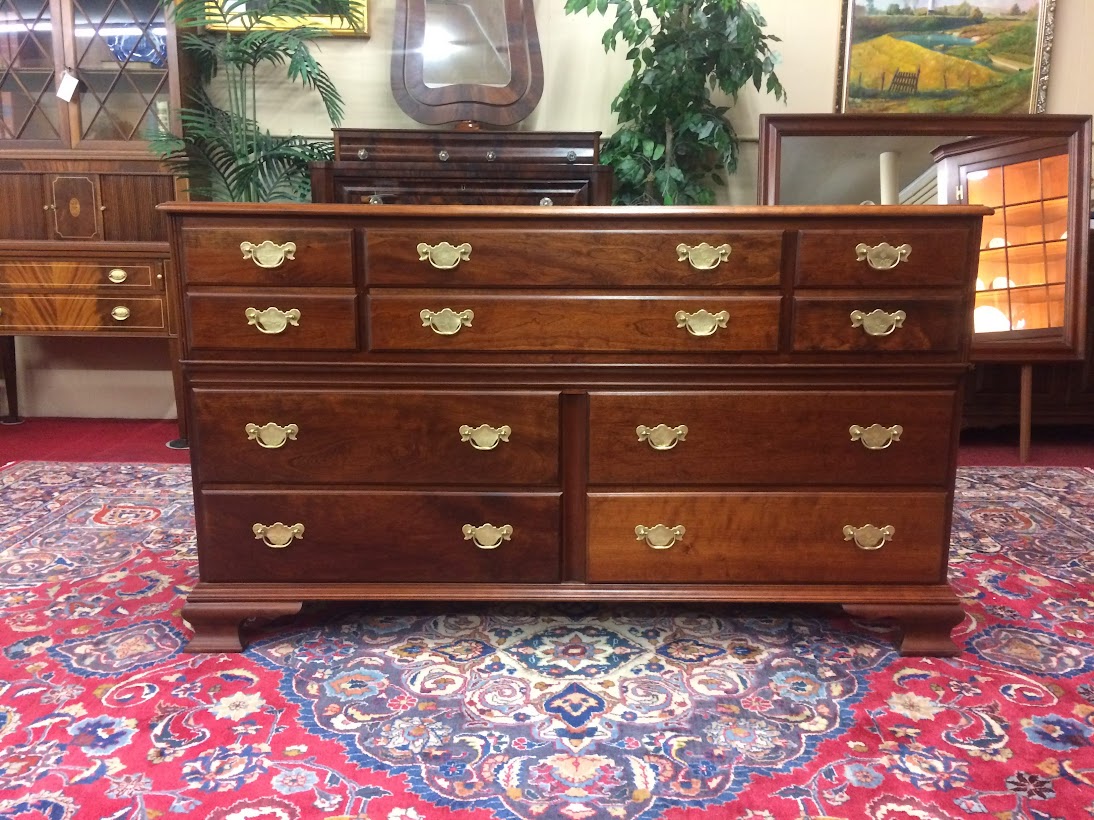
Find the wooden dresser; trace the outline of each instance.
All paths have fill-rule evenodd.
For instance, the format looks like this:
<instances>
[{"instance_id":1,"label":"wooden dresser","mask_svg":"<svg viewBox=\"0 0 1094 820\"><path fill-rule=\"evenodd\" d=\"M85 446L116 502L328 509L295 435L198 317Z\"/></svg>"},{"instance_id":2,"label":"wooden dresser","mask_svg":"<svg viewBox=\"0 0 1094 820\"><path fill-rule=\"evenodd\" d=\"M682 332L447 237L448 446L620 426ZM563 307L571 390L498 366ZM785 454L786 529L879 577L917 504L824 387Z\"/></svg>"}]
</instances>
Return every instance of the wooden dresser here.
<instances>
[{"instance_id":1,"label":"wooden dresser","mask_svg":"<svg viewBox=\"0 0 1094 820\"><path fill-rule=\"evenodd\" d=\"M962 382L967 374L975 264L983 207L683 208L389 207L166 204L182 309L182 367L189 410L200 578L182 613L194 630L190 651L238 651L243 619L296 613L305 600L737 601L841 604L852 615L896 617L907 654L954 654L949 632L964 616L946 577Z\"/></svg>"}]
</instances>

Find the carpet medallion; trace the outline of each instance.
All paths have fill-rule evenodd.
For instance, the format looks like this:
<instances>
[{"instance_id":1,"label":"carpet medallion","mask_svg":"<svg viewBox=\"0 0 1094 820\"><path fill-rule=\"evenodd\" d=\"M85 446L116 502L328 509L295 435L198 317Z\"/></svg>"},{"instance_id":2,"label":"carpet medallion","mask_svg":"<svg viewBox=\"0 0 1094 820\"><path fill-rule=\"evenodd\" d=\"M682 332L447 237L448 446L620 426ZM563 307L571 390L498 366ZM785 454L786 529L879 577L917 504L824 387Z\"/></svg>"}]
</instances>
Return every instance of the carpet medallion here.
<instances>
[{"instance_id":1,"label":"carpet medallion","mask_svg":"<svg viewBox=\"0 0 1094 820\"><path fill-rule=\"evenodd\" d=\"M959 472L950 575L968 616L954 634L964 651L955 659L899 658L888 624L848 619L834 609L793 607L404 604L313 605L295 619L254 627L254 639L243 654L187 655L179 609L197 574L187 466L20 462L0 470L0 820L196 817L220 820L435 820L446 816L478 820L682 820L699 817L756 820L956 820L960 818L1070 820L1094 815L1094 505L1094 472L1079 469L971 468Z\"/></svg>"}]
</instances>

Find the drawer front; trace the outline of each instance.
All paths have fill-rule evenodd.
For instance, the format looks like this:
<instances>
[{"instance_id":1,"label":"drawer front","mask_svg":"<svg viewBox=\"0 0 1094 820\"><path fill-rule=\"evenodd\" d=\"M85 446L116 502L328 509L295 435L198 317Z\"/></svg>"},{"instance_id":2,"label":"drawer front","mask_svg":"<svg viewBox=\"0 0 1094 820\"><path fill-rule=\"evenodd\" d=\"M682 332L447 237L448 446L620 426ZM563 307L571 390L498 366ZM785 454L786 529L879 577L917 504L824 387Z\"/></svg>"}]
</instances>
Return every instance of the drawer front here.
<instances>
[{"instance_id":1,"label":"drawer front","mask_svg":"<svg viewBox=\"0 0 1094 820\"><path fill-rule=\"evenodd\" d=\"M780 280L783 232L779 231L728 231L716 228L702 231L618 232L572 231L503 231L467 230L457 225L449 229L425 228L417 231L395 230L368 230L368 278L372 285L412 285L416 286L485 285L504 287L682 287L706 289L729 287L776 287ZM428 251L418 252L421 243L435 249L443 243L457 248L465 245L470 248L453 268L435 268ZM440 264L449 264L438 249L431 252ZM681 250L680 245L696 250L705 242L713 251ZM689 260L693 257L702 268L696 268ZM724 244L728 250L717 253Z\"/></svg>"},{"instance_id":2,"label":"drawer front","mask_svg":"<svg viewBox=\"0 0 1094 820\"><path fill-rule=\"evenodd\" d=\"M335 180L337 202L378 205L529 205L590 205L588 179L552 180L517 179L511 180L462 177L455 179L436 178L418 181L406 180L385 180L381 177L374 177L367 181L349 181ZM415 251L412 258L418 259Z\"/></svg>"},{"instance_id":3,"label":"drawer front","mask_svg":"<svg viewBox=\"0 0 1094 820\"><path fill-rule=\"evenodd\" d=\"M355 293L319 296L300 291L264 291L252 294L188 293L185 302L188 314L189 344L192 349L222 349L264 351L269 352L295 350L356 350L358 346L357 319L357 298ZM253 311L264 312L264 317L254 316ZM271 307L279 314L265 314Z\"/></svg>"},{"instance_id":4,"label":"drawer front","mask_svg":"<svg viewBox=\"0 0 1094 820\"><path fill-rule=\"evenodd\" d=\"M224 228L184 227L180 231L182 247L181 269L187 284L260 285L277 287L336 286L353 286L354 280L353 230L349 228L300 227L291 223L263 222L252 227Z\"/></svg>"},{"instance_id":5,"label":"drawer front","mask_svg":"<svg viewBox=\"0 0 1094 820\"><path fill-rule=\"evenodd\" d=\"M50 295L6 296L0 295L0 333L9 332L35 333L55 331L60 332L81 332L94 331L151 334L168 332L165 297L132 297L124 295L108 298L97 298L89 296L56 296Z\"/></svg>"},{"instance_id":6,"label":"drawer front","mask_svg":"<svg viewBox=\"0 0 1094 820\"><path fill-rule=\"evenodd\" d=\"M800 286L871 288L875 287L924 288L952 286L966 287L969 232L960 229L924 230L909 230L899 225L888 228L871 228L860 231L800 231L799 238L796 283ZM897 256L885 250L884 245L895 249L906 246L907 251ZM873 267L871 259L881 268Z\"/></svg>"},{"instance_id":7,"label":"drawer front","mask_svg":"<svg viewBox=\"0 0 1094 820\"><path fill-rule=\"evenodd\" d=\"M631 296L570 296L558 295L512 296L456 291L373 291L369 298L370 349L377 351L496 351L655 352L774 351L778 346L780 297L727 297L723 292L685 297L638 294ZM709 315L728 314L724 327L715 325L710 335L694 336L677 316L678 312L694 316L705 310ZM695 320L701 332L712 328L700 318Z\"/></svg>"},{"instance_id":8,"label":"drawer front","mask_svg":"<svg viewBox=\"0 0 1094 820\"><path fill-rule=\"evenodd\" d=\"M817 391L767 391L710 393L595 393L590 396L590 445L589 482L594 485L870 485L945 484L951 472L948 458L954 431L956 398L953 392L884 392L865 389L853 392Z\"/></svg>"},{"instance_id":9,"label":"drawer front","mask_svg":"<svg viewBox=\"0 0 1094 820\"><path fill-rule=\"evenodd\" d=\"M0 291L16 288L85 289L103 287L112 288L123 287L129 290L162 290L162 276L160 261L135 262L127 261L116 264L96 264L77 261L54 261L26 260L0 263Z\"/></svg>"},{"instance_id":10,"label":"drawer front","mask_svg":"<svg viewBox=\"0 0 1094 820\"><path fill-rule=\"evenodd\" d=\"M191 395L191 436L203 453L199 472L202 483L293 483L487 486L559 484L559 395L555 393L340 391L296 390L280 393L264 390L223 391L195 388Z\"/></svg>"},{"instance_id":11,"label":"drawer front","mask_svg":"<svg viewBox=\"0 0 1094 820\"><path fill-rule=\"evenodd\" d=\"M972 327L962 300L954 296L941 295L937 298L916 297L910 298L900 294L879 299L875 292L861 298L850 297L796 296L793 307L793 350L801 351L856 352L879 351L903 351L952 353L957 352Z\"/></svg>"},{"instance_id":12,"label":"drawer front","mask_svg":"<svg viewBox=\"0 0 1094 820\"><path fill-rule=\"evenodd\" d=\"M508 582L551 583L560 579L560 497L558 493L315 492L298 489L284 492L203 490L197 505L200 578L207 582L343 582L347 583ZM288 527L303 525L302 536L275 548L254 534L255 524L268 527L279 522ZM488 523L497 528L512 527L506 541L495 532L479 535L487 549L464 537L464 525L479 527ZM274 544L286 543L276 532L265 535Z\"/></svg>"},{"instance_id":13,"label":"drawer front","mask_svg":"<svg viewBox=\"0 0 1094 820\"><path fill-rule=\"evenodd\" d=\"M588 581L592 582L743 583L938 583L944 581L944 562L948 546L947 493L878 493L589 494ZM660 524L668 528L683 526L683 534L667 548L656 548L636 536L636 526L653 528ZM892 534L879 548L865 549L856 544L856 537L869 547L878 544L861 527L892 527ZM648 537L662 547L672 538L654 530ZM848 539L844 527L860 529Z\"/></svg>"}]
</instances>

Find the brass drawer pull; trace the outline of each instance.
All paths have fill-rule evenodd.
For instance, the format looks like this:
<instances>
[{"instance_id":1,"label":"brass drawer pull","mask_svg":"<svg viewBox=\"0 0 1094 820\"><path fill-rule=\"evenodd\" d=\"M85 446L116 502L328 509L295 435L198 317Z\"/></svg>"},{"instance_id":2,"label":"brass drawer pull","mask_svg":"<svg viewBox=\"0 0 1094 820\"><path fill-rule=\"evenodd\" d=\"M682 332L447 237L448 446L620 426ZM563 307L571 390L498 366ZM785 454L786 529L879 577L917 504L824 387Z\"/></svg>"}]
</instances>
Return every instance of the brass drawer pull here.
<instances>
[{"instance_id":1,"label":"brass drawer pull","mask_svg":"<svg viewBox=\"0 0 1094 820\"><path fill-rule=\"evenodd\" d=\"M296 440L300 428L295 424L281 425L271 422L261 426L251 423L244 425L248 440L256 441L262 448L275 449L282 447L289 440Z\"/></svg>"},{"instance_id":2,"label":"brass drawer pull","mask_svg":"<svg viewBox=\"0 0 1094 820\"><path fill-rule=\"evenodd\" d=\"M131 314L130 308L120 305L115 307L111 311L111 317L115 320L120 322L127 320Z\"/></svg>"},{"instance_id":3,"label":"brass drawer pull","mask_svg":"<svg viewBox=\"0 0 1094 820\"><path fill-rule=\"evenodd\" d=\"M661 550L668 549L684 536L686 531L684 525L677 525L672 527L662 524L658 524L652 527L637 525L635 529L636 540L644 540L651 549Z\"/></svg>"},{"instance_id":4,"label":"brass drawer pull","mask_svg":"<svg viewBox=\"0 0 1094 820\"><path fill-rule=\"evenodd\" d=\"M464 540L472 540L477 547L487 550L496 549L502 542L511 540L513 528L510 524L497 527L489 523L478 526L467 524L463 525L462 529Z\"/></svg>"},{"instance_id":5,"label":"brass drawer pull","mask_svg":"<svg viewBox=\"0 0 1094 820\"><path fill-rule=\"evenodd\" d=\"M110 282L116 284L120 284L126 281L128 274L124 269L118 268L114 268L108 272L107 277Z\"/></svg>"},{"instance_id":6,"label":"brass drawer pull","mask_svg":"<svg viewBox=\"0 0 1094 820\"><path fill-rule=\"evenodd\" d=\"M640 424L636 429L639 442L645 441L649 443L650 447L655 450L669 450L674 448L678 442L686 440L688 429L687 425L681 425L671 428L663 423L651 428Z\"/></svg>"},{"instance_id":7,"label":"brass drawer pull","mask_svg":"<svg viewBox=\"0 0 1094 820\"><path fill-rule=\"evenodd\" d=\"M460 262L469 260L472 249L471 244L463 243L458 246L454 246L447 242L442 242L435 246L420 242L417 247L420 261L428 260L433 267L444 270L456 268Z\"/></svg>"},{"instance_id":8,"label":"brass drawer pull","mask_svg":"<svg viewBox=\"0 0 1094 820\"><path fill-rule=\"evenodd\" d=\"M869 523L861 527L855 527L849 524L843 527L844 541L853 540L856 546L864 550L871 551L879 549L895 535L895 528L889 524L880 528Z\"/></svg>"},{"instance_id":9,"label":"brass drawer pull","mask_svg":"<svg viewBox=\"0 0 1094 820\"><path fill-rule=\"evenodd\" d=\"M865 448L871 450L880 450L888 448L892 442L899 441L903 430L902 425L893 425L888 428L876 423L864 428L858 425L851 425L848 430L852 441L861 441Z\"/></svg>"},{"instance_id":10,"label":"brass drawer pull","mask_svg":"<svg viewBox=\"0 0 1094 820\"><path fill-rule=\"evenodd\" d=\"M270 548L279 549L287 547L295 539L303 539L304 525L299 523L290 526L279 522L270 525L264 525L260 523L255 523L252 528L256 539L261 540Z\"/></svg>"},{"instance_id":11,"label":"brass drawer pull","mask_svg":"<svg viewBox=\"0 0 1094 820\"><path fill-rule=\"evenodd\" d=\"M265 240L257 245L247 241L241 242L240 247L244 260L252 260L256 266L267 269L272 269L281 266L286 259L293 260L297 247L294 242L287 242L279 245L269 240Z\"/></svg>"},{"instance_id":12,"label":"brass drawer pull","mask_svg":"<svg viewBox=\"0 0 1094 820\"><path fill-rule=\"evenodd\" d=\"M903 322L906 318L906 314L902 309L891 313L878 309L876 309L867 314L859 310L852 311L850 315L852 327L862 327L869 336L888 336L896 329L902 327Z\"/></svg>"},{"instance_id":13,"label":"brass drawer pull","mask_svg":"<svg viewBox=\"0 0 1094 820\"><path fill-rule=\"evenodd\" d=\"M728 312L723 310L713 315L703 308L693 314L685 311L678 311L675 315L678 328L686 328L688 333L694 336L703 337L713 335L718 329L727 327L729 316Z\"/></svg>"},{"instance_id":14,"label":"brass drawer pull","mask_svg":"<svg viewBox=\"0 0 1094 820\"><path fill-rule=\"evenodd\" d=\"M912 250L910 244L905 244L895 247L885 241L875 246L871 247L864 243L858 244L855 249L857 261L866 261L871 268L878 270L888 270L896 267L899 263L908 259Z\"/></svg>"},{"instance_id":15,"label":"brass drawer pull","mask_svg":"<svg viewBox=\"0 0 1094 820\"><path fill-rule=\"evenodd\" d=\"M688 260L689 264L696 270L711 270L717 268L720 263L727 260L732 252L730 244L723 244L715 248L708 243L704 242L696 246L689 246L682 243L676 246L679 261Z\"/></svg>"},{"instance_id":16,"label":"brass drawer pull","mask_svg":"<svg viewBox=\"0 0 1094 820\"><path fill-rule=\"evenodd\" d=\"M473 428L468 425L461 425L459 431L462 442L469 442L474 449L481 450L492 450L501 442L508 442L512 431L510 426L504 425L496 428L487 424L483 424Z\"/></svg>"},{"instance_id":17,"label":"brass drawer pull","mask_svg":"<svg viewBox=\"0 0 1094 820\"><path fill-rule=\"evenodd\" d=\"M295 327L299 325L300 313L299 309L291 309L286 312L272 306L262 311L252 307L245 310L245 316L249 325L255 326L261 333L274 335L279 334L290 325Z\"/></svg>"},{"instance_id":18,"label":"brass drawer pull","mask_svg":"<svg viewBox=\"0 0 1094 820\"><path fill-rule=\"evenodd\" d=\"M422 322L423 327L429 327L436 333L440 335L454 335L460 331L463 326L471 327L474 316L473 310L467 309L458 313L448 308L443 308L440 312L434 312L424 308L419 314Z\"/></svg>"}]
</instances>

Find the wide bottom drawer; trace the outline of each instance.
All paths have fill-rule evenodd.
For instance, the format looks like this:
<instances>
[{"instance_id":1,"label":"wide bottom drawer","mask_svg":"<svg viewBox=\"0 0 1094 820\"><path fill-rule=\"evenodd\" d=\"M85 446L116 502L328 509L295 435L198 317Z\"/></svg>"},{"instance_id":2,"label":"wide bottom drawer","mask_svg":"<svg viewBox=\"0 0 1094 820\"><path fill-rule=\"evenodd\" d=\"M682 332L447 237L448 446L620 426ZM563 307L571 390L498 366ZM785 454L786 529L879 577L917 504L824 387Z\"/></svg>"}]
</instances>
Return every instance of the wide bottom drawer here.
<instances>
[{"instance_id":1,"label":"wide bottom drawer","mask_svg":"<svg viewBox=\"0 0 1094 820\"><path fill-rule=\"evenodd\" d=\"M206 490L201 492L196 503L200 578L206 582L408 582L512 582L547 583L560 580L560 493L452 493L284 491Z\"/></svg>"},{"instance_id":2,"label":"wide bottom drawer","mask_svg":"<svg viewBox=\"0 0 1094 820\"><path fill-rule=\"evenodd\" d=\"M590 494L588 524L588 582L751 583L935 583L943 581L948 543L948 496L945 492L823 493L720 493Z\"/></svg>"}]
</instances>

